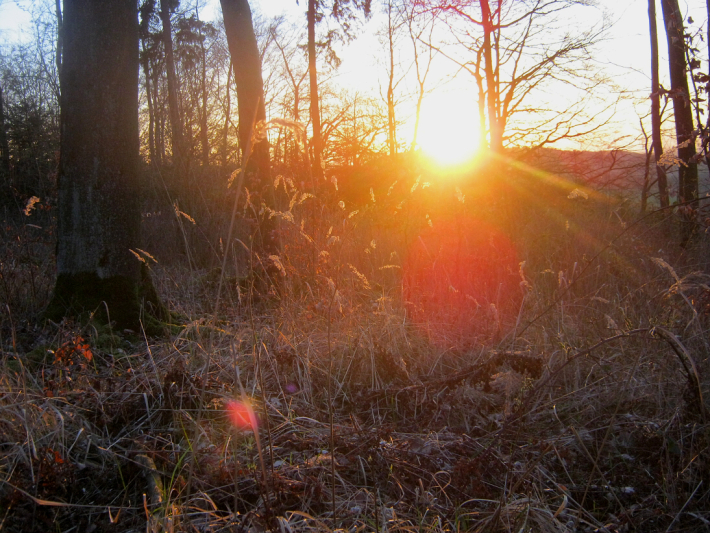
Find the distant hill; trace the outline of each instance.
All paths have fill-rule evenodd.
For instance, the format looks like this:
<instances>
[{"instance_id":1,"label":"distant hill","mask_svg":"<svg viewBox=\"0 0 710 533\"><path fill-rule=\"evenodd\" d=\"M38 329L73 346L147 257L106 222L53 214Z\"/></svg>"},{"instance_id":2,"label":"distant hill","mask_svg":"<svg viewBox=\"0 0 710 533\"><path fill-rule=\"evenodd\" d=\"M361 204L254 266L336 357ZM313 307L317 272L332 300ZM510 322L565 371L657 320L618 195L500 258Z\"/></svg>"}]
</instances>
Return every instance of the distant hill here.
<instances>
[{"instance_id":1,"label":"distant hill","mask_svg":"<svg viewBox=\"0 0 710 533\"><path fill-rule=\"evenodd\" d=\"M530 164L538 168L553 172L561 176L587 185L596 189L627 194L635 196L640 194L646 170L646 154L625 150L597 151L573 151L544 148L526 158ZM710 191L710 176L706 164L698 164L701 196ZM677 168L672 168L668 173L672 197L677 194ZM651 161L651 181L655 181L655 172ZM650 193L654 194L658 191L654 185Z\"/></svg>"}]
</instances>

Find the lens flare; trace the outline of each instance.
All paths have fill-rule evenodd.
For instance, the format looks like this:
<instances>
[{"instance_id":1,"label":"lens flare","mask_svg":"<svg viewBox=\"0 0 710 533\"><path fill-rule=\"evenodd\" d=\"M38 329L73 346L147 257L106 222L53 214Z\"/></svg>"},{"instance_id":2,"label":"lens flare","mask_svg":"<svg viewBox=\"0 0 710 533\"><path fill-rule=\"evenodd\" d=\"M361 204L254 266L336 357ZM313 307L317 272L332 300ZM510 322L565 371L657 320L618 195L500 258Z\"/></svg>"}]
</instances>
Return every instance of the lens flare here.
<instances>
[{"instance_id":1,"label":"lens flare","mask_svg":"<svg viewBox=\"0 0 710 533\"><path fill-rule=\"evenodd\" d=\"M446 218L437 218L432 227L425 227L411 246L403 264L404 290L414 324L431 333L431 341L449 343L451 338L484 333L492 335L499 329L502 320L518 311L522 293L520 287L519 260L515 246L502 230L491 223L460 213Z\"/></svg>"},{"instance_id":2,"label":"lens flare","mask_svg":"<svg viewBox=\"0 0 710 533\"><path fill-rule=\"evenodd\" d=\"M227 402L226 409L230 422L237 428L241 430L251 430L256 432L258 427L258 420L251 405L246 401L239 401L234 400Z\"/></svg>"}]
</instances>

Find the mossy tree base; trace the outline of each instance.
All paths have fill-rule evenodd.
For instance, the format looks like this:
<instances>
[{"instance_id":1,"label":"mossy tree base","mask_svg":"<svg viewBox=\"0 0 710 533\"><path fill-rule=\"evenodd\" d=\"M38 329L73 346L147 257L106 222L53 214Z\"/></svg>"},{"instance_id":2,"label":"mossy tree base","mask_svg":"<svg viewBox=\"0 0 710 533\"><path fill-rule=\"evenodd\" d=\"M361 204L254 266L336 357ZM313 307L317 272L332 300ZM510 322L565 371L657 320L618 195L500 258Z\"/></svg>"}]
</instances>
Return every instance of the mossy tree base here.
<instances>
[{"instance_id":1,"label":"mossy tree base","mask_svg":"<svg viewBox=\"0 0 710 533\"><path fill-rule=\"evenodd\" d=\"M146 269L143 270L140 282L124 276L116 276L102 279L96 273L60 274L57 279L52 299L45 313L45 317L58 322L66 316L82 317L90 316L104 323L114 322L118 327L140 331L141 325L149 334L161 333L160 323L169 321L169 312L161 303Z\"/></svg>"}]
</instances>

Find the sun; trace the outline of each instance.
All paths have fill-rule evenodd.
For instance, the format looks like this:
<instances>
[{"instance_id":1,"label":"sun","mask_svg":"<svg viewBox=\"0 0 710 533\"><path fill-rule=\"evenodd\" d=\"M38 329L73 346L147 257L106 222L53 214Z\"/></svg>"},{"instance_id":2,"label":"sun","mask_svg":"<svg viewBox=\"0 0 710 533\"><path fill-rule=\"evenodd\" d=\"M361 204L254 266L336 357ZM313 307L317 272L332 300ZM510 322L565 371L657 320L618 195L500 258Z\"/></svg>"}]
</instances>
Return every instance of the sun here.
<instances>
[{"instance_id":1,"label":"sun","mask_svg":"<svg viewBox=\"0 0 710 533\"><path fill-rule=\"evenodd\" d=\"M462 105L461 95L454 93L433 94L423 102L417 143L425 155L441 166L448 167L461 165L472 161L476 156L479 148L480 134L478 124L478 118L468 106Z\"/></svg>"}]
</instances>

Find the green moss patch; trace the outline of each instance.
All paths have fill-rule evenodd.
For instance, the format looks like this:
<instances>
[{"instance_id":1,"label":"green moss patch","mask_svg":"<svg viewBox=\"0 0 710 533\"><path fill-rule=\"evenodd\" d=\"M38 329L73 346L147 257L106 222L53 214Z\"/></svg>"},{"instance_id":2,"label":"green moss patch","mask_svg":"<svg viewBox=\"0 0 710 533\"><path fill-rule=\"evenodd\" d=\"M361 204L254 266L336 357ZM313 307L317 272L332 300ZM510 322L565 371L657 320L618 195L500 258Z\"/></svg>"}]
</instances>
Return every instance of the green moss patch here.
<instances>
[{"instance_id":1,"label":"green moss patch","mask_svg":"<svg viewBox=\"0 0 710 533\"><path fill-rule=\"evenodd\" d=\"M58 322L66 316L91 318L101 323L115 322L117 327L140 331L142 321L144 327L149 334L160 334L164 332L164 323L169 321L170 317L169 313L158 297L147 271L142 273L141 280L137 281L124 276L116 276L102 279L94 273L60 274L57 279L53 296L45 312L45 317Z\"/></svg>"}]
</instances>

